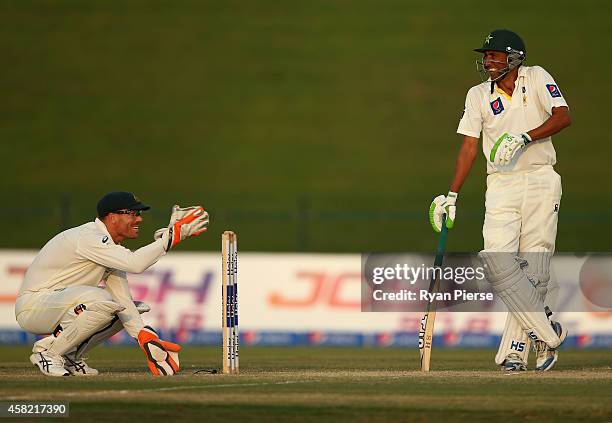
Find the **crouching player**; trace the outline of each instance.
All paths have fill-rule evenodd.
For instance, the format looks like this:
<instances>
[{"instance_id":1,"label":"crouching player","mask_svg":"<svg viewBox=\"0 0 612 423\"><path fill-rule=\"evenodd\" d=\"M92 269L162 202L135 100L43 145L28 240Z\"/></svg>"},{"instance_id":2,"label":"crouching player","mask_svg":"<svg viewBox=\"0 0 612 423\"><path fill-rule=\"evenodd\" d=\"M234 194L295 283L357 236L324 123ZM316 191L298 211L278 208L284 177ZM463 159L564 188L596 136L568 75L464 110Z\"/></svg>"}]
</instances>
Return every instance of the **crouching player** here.
<instances>
[{"instance_id":1,"label":"crouching player","mask_svg":"<svg viewBox=\"0 0 612 423\"><path fill-rule=\"evenodd\" d=\"M173 375L179 371L179 345L159 339L155 331L144 324L140 315L150 309L147 305L131 298L126 273L141 273L154 264L173 247L189 236L195 236L207 230L209 221L208 214L199 206L182 208L175 205L172 209L169 226L156 231L153 242L133 252L121 245L122 240L138 238L141 212L150 208L129 192L110 192L97 203L97 217L94 221L62 232L54 237L43 247L29 267L17 297L15 310L17 323L25 330L35 334L51 334L34 344L30 361L47 376L84 376L97 375L98 371L88 366L82 358L86 352L123 329L136 339L145 355L149 369L155 375ZM105 282L105 287L98 286L101 281Z\"/></svg>"}]
</instances>

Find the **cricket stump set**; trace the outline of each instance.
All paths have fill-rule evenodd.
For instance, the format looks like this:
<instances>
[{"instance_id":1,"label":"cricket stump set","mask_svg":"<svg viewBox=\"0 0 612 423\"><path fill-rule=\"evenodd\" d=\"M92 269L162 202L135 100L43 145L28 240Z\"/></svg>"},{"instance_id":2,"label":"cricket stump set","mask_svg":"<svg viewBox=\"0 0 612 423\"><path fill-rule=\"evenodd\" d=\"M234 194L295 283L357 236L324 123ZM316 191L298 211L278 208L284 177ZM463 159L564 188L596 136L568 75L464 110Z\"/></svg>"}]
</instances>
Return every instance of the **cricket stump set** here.
<instances>
[{"instance_id":1,"label":"cricket stump set","mask_svg":"<svg viewBox=\"0 0 612 423\"><path fill-rule=\"evenodd\" d=\"M222 235L222 354L222 374L239 374L239 342L238 319L238 263L237 234L232 231L225 231ZM430 302L422 319L419 334L419 347L421 358L421 371L430 371L430 365L436 309L435 303ZM434 267L440 267L442 264L446 241L447 229L443 218L441 234L434 263ZM440 281L436 278L434 272L428 291L432 293L438 291Z\"/></svg>"},{"instance_id":2,"label":"cricket stump set","mask_svg":"<svg viewBox=\"0 0 612 423\"><path fill-rule=\"evenodd\" d=\"M237 235L231 231L225 231L222 235L222 331L223 335L222 350L223 358L222 373L227 374L239 374L239 343L238 320L238 284L237 278L238 268Z\"/></svg>"}]
</instances>

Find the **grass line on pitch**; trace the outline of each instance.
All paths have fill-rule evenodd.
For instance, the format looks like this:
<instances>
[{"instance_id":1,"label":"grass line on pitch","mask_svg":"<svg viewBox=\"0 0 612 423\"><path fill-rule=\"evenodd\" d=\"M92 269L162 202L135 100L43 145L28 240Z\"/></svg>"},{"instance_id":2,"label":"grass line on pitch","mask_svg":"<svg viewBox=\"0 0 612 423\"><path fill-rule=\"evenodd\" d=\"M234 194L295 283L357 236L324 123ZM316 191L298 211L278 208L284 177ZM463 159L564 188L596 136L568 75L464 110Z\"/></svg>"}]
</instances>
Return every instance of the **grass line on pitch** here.
<instances>
[{"instance_id":1,"label":"grass line on pitch","mask_svg":"<svg viewBox=\"0 0 612 423\"><path fill-rule=\"evenodd\" d=\"M95 392L80 393L71 393L65 395L69 396L94 395L108 394L112 394L116 393L121 394L140 393L172 391L187 390L205 389L218 388L233 388L252 387L270 385L282 385L300 383L299 381L283 381L279 382L269 382L247 383L218 384L210 385L200 385L178 386L157 388L137 389L131 390L127 389L121 390L111 390Z\"/></svg>"},{"instance_id":2,"label":"grass line on pitch","mask_svg":"<svg viewBox=\"0 0 612 423\"><path fill-rule=\"evenodd\" d=\"M54 392L57 397L82 397L118 395L125 395L141 393L148 393L202 389L223 388L234 388L253 387L269 385L283 385L299 383L301 381L282 381L278 382L239 383L225 384L198 385L178 386L156 388L136 389L121 389L113 390L68 392ZM3 397L7 400L27 400L40 397L37 392L37 395L19 396L9 396ZM307 381L301 382L306 383Z\"/></svg>"},{"instance_id":3,"label":"grass line on pitch","mask_svg":"<svg viewBox=\"0 0 612 423\"><path fill-rule=\"evenodd\" d=\"M435 370L426 375L420 372L417 349L341 348L243 348L241 375L192 375L195 370L218 366L221 357L218 347L186 347L181 359L185 372L170 378L154 378L148 374L140 351L135 348L101 348L93 351L89 361L103 373L93 378L50 378L40 374L28 361L30 347L4 347L0 349L0 397L20 400L69 400L71 416L81 422L110 423L132 422L145 415L151 420L199 420L205 412L209 423L233 421L271 421L355 423L378 421L429 421L450 420L456 422L495 421L501 423L529 420L541 423L565 421L610 421L612 410L609 399L612 395L612 363L609 350L564 350L558 368L546 373L527 372L523 374L506 376L493 364L494 350L439 350L435 352Z\"/></svg>"}]
</instances>

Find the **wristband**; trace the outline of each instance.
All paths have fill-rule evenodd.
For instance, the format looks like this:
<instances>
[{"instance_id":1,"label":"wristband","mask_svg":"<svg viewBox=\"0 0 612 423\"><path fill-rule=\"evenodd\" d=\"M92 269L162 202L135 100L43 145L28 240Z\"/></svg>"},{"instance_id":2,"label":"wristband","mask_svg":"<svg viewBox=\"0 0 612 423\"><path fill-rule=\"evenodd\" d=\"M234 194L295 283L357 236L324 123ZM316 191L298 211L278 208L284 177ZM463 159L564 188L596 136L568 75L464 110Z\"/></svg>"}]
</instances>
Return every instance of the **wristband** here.
<instances>
[{"instance_id":1,"label":"wristband","mask_svg":"<svg viewBox=\"0 0 612 423\"><path fill-rule=\"evenodd\" d=\"M532 140L528 133L523 133L521 135L526 145L532 142Z\"/></svg>"}]
</instances>

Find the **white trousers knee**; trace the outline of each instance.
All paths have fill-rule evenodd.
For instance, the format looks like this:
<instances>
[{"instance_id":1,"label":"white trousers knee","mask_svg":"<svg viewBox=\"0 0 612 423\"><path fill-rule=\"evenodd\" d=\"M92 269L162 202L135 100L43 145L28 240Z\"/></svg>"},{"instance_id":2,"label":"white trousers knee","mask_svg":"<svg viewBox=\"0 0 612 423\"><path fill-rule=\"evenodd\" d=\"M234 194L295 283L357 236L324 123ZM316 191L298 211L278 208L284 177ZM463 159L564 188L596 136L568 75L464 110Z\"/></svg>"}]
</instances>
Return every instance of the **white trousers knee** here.
<instances>
[{"instance_id":1,"label":"white trousers knee","mask_svg":"<svg viewBox=\"0 0 612 423\"><path fill-rule=\"evenodd\" d=\"M58 325L65 327L72 322L77 315L74 308L80 304L88 305L100 301L112 301L112 296L103 288L81 285L69 287L59 290L46 290L33 293L27 293L18 297L15 310L17 322L25 331L37 334L51 334Z\"/></svg>"}]
</instances>

